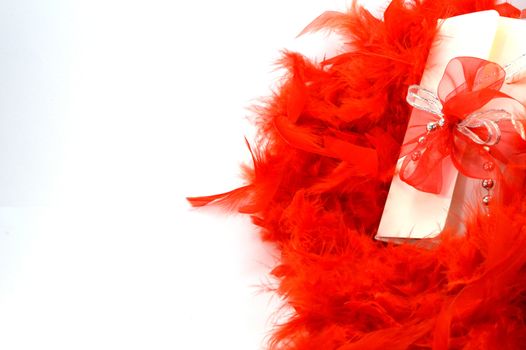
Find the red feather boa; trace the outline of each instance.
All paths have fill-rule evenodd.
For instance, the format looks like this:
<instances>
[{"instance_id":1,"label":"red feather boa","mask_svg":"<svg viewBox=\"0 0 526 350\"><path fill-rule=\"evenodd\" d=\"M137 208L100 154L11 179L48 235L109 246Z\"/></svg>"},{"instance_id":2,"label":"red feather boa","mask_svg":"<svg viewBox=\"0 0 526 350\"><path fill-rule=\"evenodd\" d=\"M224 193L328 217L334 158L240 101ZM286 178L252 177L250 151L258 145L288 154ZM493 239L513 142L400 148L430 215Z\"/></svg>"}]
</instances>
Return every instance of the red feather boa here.
<instances>
[{"instance_id":1,"label":"red feather boa","mask_svg":"<svg viewBox=\"0 0 526 350\"><path fill-rule=\"evenodd\" d=\"M351 44L349 51L320 63L315 63L296 53L286 53L281 63L288 69L288 77L279 91L259 113L258 123L259 129L258 147L251 149L255 166L245 171L248 185L221 195L188 199L195 206L217 203L250 214L265 240L274 242L281 252L281 258L272 273L280 281L276 292L283 296L293 312L286 322L276 326L270 345L274 349L521 349L526 347L526 209L522 190L504 207L495 208L491 219L474 211L466 221L467 233L461 237L452 232L445 232L435 247L410 244L395 245L378 242L374 239L410 112L405 97L408 86L419 82L436 29L436 19L499 7L489 0L423 0L411 5L402 0L394 0L385 12L384 20L379 20L357 5L347 13L329 12L315 20L305 31L325 29L336 30Z\"/></svg>"}]
</instances>

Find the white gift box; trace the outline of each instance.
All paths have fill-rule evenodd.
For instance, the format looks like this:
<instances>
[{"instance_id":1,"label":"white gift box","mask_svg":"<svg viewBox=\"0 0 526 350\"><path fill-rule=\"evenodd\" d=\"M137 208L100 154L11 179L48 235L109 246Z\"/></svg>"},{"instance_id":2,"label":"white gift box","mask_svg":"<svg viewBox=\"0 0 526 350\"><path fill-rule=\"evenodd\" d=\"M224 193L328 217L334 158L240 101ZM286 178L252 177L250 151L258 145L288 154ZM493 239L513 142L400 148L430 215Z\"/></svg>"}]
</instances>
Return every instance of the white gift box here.
<instances>
[{"instance_id":1,"label":"white gift box","mask_svg":"<svg viewBox=\"0 0 526 350\"><path fill-rule=\"evenodd\" d=\"M465 209L471 205L479 205L473 198L480 198L480 180L469 179L462 175L450 164L443 167L443 184L441 193L437 194L422 192L402 181L398 175L403 159L399 159L388 195L376 238L385 241L397 241L411 239L435 238L447 227L452 227L461 232ZM502 17L495 11L485 11L449 18L442 21L430 52L420 86L436 93L438 85L447 64L453 57L468 56L481 58L504 66L526 52L526 20L513 19ZM501 90L526 105L526 80L505 86ZM410 117L409 126L413 123Z\"/></svg>"}]
</instances>

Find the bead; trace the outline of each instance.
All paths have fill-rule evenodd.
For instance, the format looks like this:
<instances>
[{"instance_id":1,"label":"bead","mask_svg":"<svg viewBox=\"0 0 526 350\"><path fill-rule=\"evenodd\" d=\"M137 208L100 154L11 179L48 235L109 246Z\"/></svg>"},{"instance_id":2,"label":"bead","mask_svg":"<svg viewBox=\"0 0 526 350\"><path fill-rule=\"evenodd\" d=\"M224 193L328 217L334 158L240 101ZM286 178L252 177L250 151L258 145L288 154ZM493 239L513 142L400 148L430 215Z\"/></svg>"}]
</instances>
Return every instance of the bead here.
<instances>
[{"instance_id":1,"label":"bead","mask_svg":"<svg viewBox=\"0 0 526 350\"><path fill-rule=\"evenodd\" d=\"M427 140L425 136L421 136L418 140L418 142L420 145L424 145Z\"/></svg>"},{"instance_id":2,"label":"bead","mask_svg":"<svg viewBox=\"0 0 526 350\"><path fill-rule=\"evenodd\" d=\"M483 146L479 148L478 152L481 157L484 157L488 155L488 152L489 154L491 150L489 146Z\"/></svg>"},{"instance_id":3,"label":"bead","mask_svg":"<svg viewBox=\"0 0 526 350\"><path fill-rule=\"evenodd\" d=\"M491 196L489 195L485 195L482 199L482 203L487 206L488 205L489 205L491 200Z\"/></svg>"},{"instance_id":4,"label":"bead","mask_svg":"<svg viewBox=\"0 0 526 350\"><path fill-rule=\"evenodd\" d=\"M488 190L493 188L495 184L493 180L491 179L483 179L482 182L482 187Z\"/></svg>"},{"instance_id":5,"label":"bead","mask_svg":"<svg viewBox=\"0 0 526 350\"><path fill-rule=\"evenodd\" d=\"M411 155L411 160L413 161L417 161L419 160L421 156L421 152L419 151L414 151Z\"/></svg>"},{"instance_id":6,"label":"bead","mask_svg":"<svg viewBox=\"0 0 526 350\"><path fill-rule=\"evenodd\" d=\"M426 127L427 131L430 132L435 131L437 129L438 125L436 122L429 122Z\"/></svg>"},{"instance_id":7,"label":"bead","mask_svg":"<svg viewBox=\"0 0 526 350\"><path fill-rule=\"evenodd\" d=\"M489 161L483 164L483 169L486 171L490 171L494 170L495 166L495 164L493 162Z\"/></svg>"}]
</instances>

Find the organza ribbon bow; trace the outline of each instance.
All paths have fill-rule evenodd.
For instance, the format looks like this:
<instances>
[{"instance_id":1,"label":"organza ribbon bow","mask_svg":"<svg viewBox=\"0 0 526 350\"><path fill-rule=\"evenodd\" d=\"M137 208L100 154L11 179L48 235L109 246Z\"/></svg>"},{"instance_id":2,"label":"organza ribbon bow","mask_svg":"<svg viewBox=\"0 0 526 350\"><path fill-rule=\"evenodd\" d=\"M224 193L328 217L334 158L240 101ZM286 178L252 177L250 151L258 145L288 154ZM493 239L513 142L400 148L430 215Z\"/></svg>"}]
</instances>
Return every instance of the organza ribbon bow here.
<instances>
[{"instance_id":1,"label":"organza ribbon bow","mask_svg":"<svg viewBox=\"0 0 526 350\"><path fill-rule=\"evenodd\" d=\"M409 88L407 102L415 108L402 150L401 155L404 159L399 174L402 180L421 191L438 194L442 191L443 163L450 160L460 173L471 178L483 179L499 177L501 169L515 159L517 155L526 151L526 137L522 119L524 115L524 105L501 91L506 77L506 71L496 63L472 57L457 57L450 61L438 86L438 96L422 87L414 85Z\"/></svg>"}]
</instances>

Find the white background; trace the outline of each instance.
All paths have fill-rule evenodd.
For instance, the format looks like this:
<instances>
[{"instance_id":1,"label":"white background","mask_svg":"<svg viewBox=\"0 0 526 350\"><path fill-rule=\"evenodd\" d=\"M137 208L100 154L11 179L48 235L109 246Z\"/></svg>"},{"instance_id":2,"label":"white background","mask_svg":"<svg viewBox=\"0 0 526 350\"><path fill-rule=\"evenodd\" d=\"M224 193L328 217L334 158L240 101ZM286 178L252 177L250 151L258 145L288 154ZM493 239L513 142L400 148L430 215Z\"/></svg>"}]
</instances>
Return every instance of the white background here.
<instances>
[{"instance_id":1,"label":"white background","mask_svg":"<svg viewBox=\"0 0 526 350\"><path fill-rule=\"evenodd\" d=\"M298 49L312 57L334 49L330 39L322 35L293 40L303 27L325 10L345 10L345 0L188 1L172 0L100 0L82 1L0 0L0 349L132 349L262 349L280 301L261 291L277 254L270 245L261 243L247 217L190 210L183 197L221 192L240 186L239 163L250 159L242 137L254 135L247 118L248 108L258 97L268 95L277 75L272 65L282 48Z\"/></svg>"},{"instance_id":2,"label":"white background","mask_svg":"<svg viewBox=\"0 0 526 350\"><path fill-rule=\"evenodd\" d=\"M240 163L250 159L242 137L254 135L247 120L247 109L258 97L266 95L278 74L271 71L281 48L302 45L322 55L326 45L322 36L311 46L293 40L305 25L325 10L344 10L344 1L273 0L269 1L134 1L102 0L80 1L2 0L0 8L0 349L262 349L280 300L262 291L276 254L270 245L261 243L247 217L189 210L184 196L219 193L243 184L238 176Z\"/></svg>"}]
</instances>

